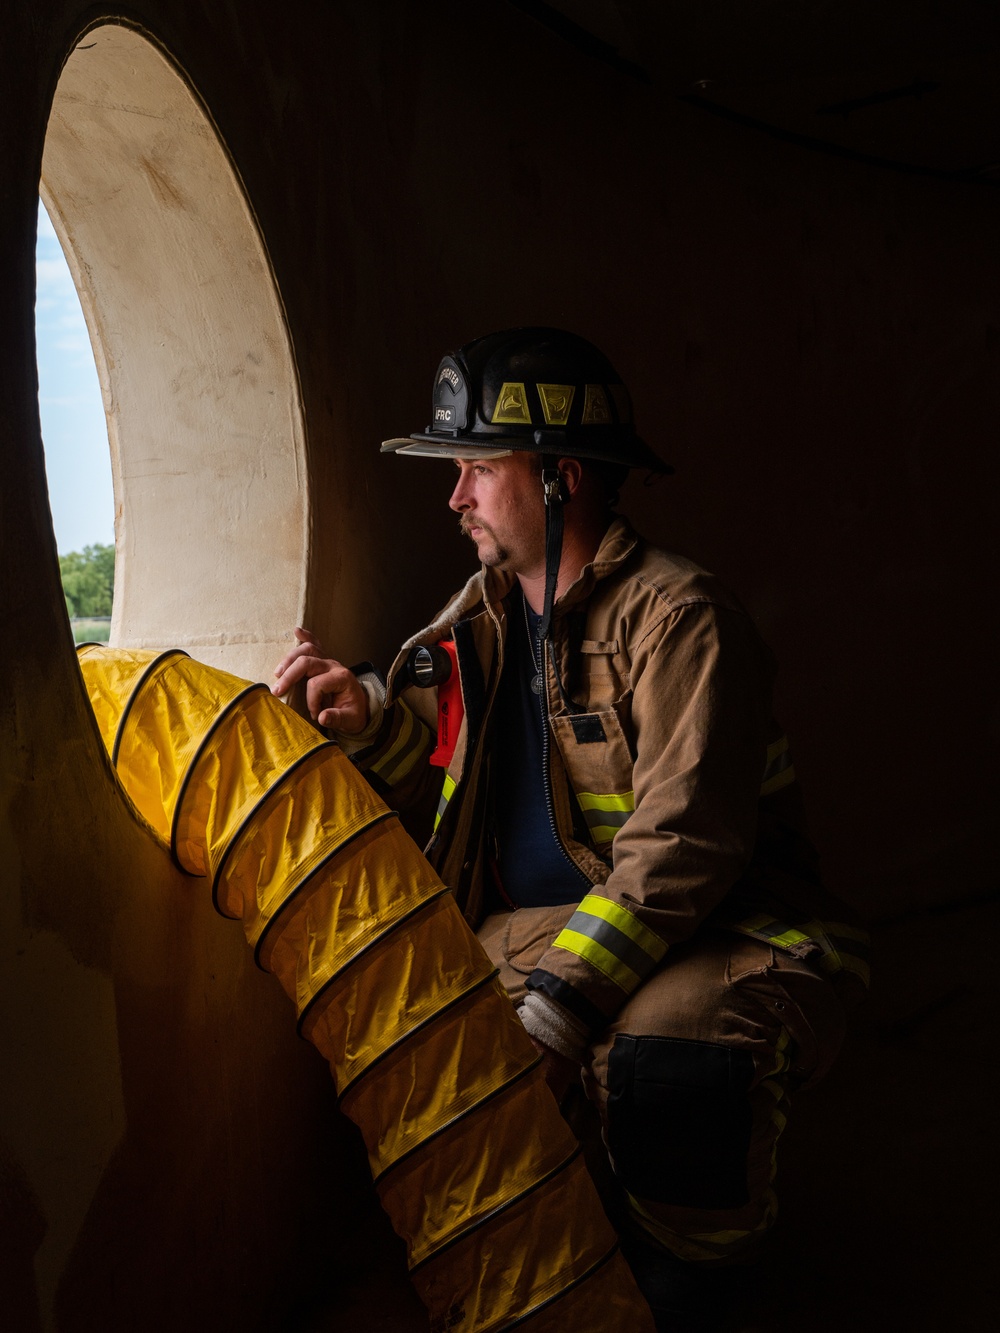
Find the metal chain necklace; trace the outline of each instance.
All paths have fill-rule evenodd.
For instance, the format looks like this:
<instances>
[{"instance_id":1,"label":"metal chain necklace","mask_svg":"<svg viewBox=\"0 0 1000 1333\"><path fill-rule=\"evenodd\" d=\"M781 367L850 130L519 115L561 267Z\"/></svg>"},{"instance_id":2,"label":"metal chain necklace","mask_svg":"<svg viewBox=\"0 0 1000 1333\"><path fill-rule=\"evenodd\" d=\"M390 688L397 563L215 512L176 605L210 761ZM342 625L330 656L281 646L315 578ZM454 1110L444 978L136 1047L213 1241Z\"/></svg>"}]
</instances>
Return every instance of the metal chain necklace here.
<instances>
[{"instance_id":1,"label":"metal chain necklace","mask_svg":"<svg viewBox=\"0 0 1000 1333\"><path fill-rule=\"evenodd\" d=\"M530 682L530 688L534 694L540 696L543 690L543 679L536 653L528 613L528 604L522 594L522 600L526 633L532 662L533 672Z\"/></svg>"}]
</instances>

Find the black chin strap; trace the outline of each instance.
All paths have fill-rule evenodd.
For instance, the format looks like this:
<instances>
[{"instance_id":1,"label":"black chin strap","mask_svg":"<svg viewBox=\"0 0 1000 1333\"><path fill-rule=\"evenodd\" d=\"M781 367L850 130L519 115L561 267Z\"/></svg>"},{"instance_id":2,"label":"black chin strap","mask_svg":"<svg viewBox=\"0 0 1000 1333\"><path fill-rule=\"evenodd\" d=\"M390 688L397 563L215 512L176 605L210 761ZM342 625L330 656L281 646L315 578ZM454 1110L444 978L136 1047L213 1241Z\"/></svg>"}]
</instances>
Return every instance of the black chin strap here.
<instances>
[{"instance_id":1,"label":"black chin strap","mask_svg":"<svg viewBox=\"0 0 1000 1333\"><path fill-rule=\"evenodd\" d=\"M542 475L545 504L545 590L542 616L538 629L538 637L544 641L549 635L561 557L564 521L563 505L558 468L543 468Z\"/></svg>"}]
</instances>

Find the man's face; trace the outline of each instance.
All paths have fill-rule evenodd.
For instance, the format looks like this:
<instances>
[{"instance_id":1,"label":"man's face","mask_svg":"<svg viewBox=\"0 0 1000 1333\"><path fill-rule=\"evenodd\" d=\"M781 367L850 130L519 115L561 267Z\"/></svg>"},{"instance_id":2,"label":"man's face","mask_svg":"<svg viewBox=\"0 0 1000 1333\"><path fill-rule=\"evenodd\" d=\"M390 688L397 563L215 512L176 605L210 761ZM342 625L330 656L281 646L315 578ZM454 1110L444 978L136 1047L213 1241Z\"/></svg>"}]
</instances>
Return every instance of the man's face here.
<instances>
[{"instance_id":1,"label":"man's face","mask_svg":"<svg viewBox=\"0 0 1000 1333\"><path fill-rule=\"evenodd\" d=\"M458 480L448 505L460 515L460 529L475 543L481 563L524 575L535 575L545 570L545 516L541 479L535 458L524 453L490 459L456 460Z\"/></svg>"}]
</instances>

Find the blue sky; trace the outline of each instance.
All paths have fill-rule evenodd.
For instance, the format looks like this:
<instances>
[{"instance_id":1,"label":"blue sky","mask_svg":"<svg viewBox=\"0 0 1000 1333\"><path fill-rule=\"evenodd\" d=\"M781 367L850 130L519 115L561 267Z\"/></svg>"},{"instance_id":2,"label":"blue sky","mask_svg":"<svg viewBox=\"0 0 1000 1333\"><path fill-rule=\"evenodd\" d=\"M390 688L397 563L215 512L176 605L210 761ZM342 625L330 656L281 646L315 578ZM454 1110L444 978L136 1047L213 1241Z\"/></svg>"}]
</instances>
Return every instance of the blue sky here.
<instances>
[{"instance_id":1,"label":"blue sky","mask_svg":"<svg viewBox=\"0 0 1000 1333\"><path fill-rule=\"evenodd\" d=\"M79 299L58 240L44 209L40 204L36 258L36 350L39 380L39 399L50 502L58 550L61 555L94 544L114 544L114 508L108 438L98 378Z\"/></svg>"}]
</instances>

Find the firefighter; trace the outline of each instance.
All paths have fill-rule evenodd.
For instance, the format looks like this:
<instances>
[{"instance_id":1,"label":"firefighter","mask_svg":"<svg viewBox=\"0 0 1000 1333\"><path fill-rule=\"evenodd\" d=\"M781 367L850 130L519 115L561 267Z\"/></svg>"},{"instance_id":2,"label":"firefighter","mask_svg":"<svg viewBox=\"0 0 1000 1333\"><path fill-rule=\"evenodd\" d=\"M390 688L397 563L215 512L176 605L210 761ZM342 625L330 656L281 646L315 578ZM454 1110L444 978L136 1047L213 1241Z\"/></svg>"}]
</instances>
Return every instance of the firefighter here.
<instances>
[{"instance_id":1,"label":"firefighter","mask_svg":"<svg viewBox=\"0 0 1000 1333\"><path fill-rule=\"evenodd\" d=\"M714 577L680 556L650 547L613 508L627 470L673 471L636 433L628 392L606 358L591 343L558 329L526 328L488 335L444 357L435 376L428 429L383 443L384 452L445 458L454 470L450 503L482 566L428 627L404 644L383 688L373 673L353 674L304 631L276 671L275 694L305 680L309 709L397 810L435 806L426 852L490 955L561 1101L581 1087L597 1114L610 1168L604 1195L641 1288L663 1328L712 1328L738 1271L775 1220L774 1161L791 1094L823 1076L841 1043L846 1011L867 983L866 936L822 887L806 836L788 742L771 713L772 660L743 607ZM464 716L441 767L437 763L435 690L419 688L414 655L445 642L459 675Z\"/></svg>"}]
</instances>

